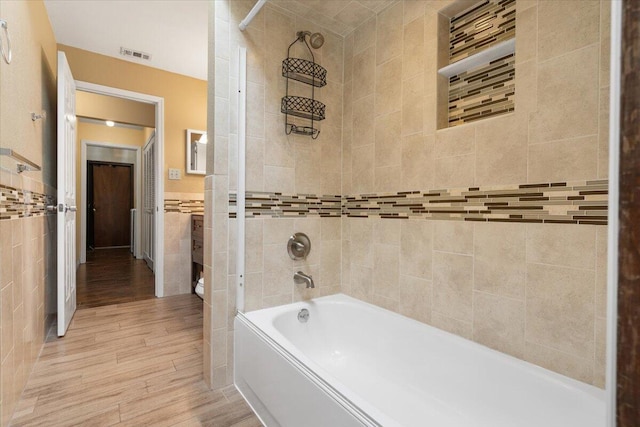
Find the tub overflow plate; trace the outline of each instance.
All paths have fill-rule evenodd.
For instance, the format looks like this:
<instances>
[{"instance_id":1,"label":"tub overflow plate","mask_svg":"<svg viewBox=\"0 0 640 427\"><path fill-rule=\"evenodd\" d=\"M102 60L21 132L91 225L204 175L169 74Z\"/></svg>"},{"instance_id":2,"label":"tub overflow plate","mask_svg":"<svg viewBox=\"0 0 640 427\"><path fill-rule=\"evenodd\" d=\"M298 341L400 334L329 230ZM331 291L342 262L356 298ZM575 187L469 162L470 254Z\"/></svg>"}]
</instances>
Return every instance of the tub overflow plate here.
<instances>
[{"instance_id":1,"label":"tub overflow plate","mask_svg":"<svg viewBox=\"0 0 640 427\"><path fill-rule=\"evenodd\" d=\"M306 323L308 320L310 315L308 309L301 309L298 314L297 316L298 320L302 323Z\"/></svg>"}]
</instances>

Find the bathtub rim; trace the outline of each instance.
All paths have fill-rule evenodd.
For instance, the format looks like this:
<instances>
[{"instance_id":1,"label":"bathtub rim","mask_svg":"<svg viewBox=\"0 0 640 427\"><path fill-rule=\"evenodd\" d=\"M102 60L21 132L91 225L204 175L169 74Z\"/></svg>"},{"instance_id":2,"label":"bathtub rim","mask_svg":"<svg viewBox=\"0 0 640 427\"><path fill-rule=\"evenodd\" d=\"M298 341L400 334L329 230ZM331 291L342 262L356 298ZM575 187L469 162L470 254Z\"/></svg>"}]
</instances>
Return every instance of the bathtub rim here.
<instances>
[{"instance_id":1,"label":"bathtub rim","mask_svg":"<svg viewBox=\"0 0 640 427\"><path fill-rule=\"evenodd\" d=\"M364 411L355 403L338 390L324 378L315 372L306 364L257 326L242 312L236 313L236 320L240 322L252 332L261 340L266 343L310 381L328 395L336 402L355 417L359 421L365 426L372 427L383 427L383 424L381 424ZM307 359L310 364L319 368L313 361ZM327 376L340 384L338 380L327 374ZM317 369L325 374L323 369ZM386 417L380 413L381 417ZM243 395L246 401L246 396ZM290 305L288 304L281 307Z\"/></svg>"},{"instance_id":2,"label":"bathtub rim","mask_svg":"<svg viewBox=\"0 0 640 427\"><path fill-rule=\"evenodd\" d=\"M465 347L496 357L503 363L523 368L531 374L548 380L558 387L568 388L601 402L606 412L606 391L595 386L588 384L491 348L484 345L384 308L341 293L334 294L257 310L245 313L238 313L238 317L260 337L275 348L290 361L295 361L294 365L308 378L315 382L322 381L323 387L327 387L336 395L342 397L344 402L350 402L349 406L357 409L359 414L363 414L372 426L398 426L394 419L378 409L340 380L325 370L316 362L299 349L280 331L274 326L274 320L283 313L291 313L321 302L328 302L334 304L354 304L362 306L368 311L379 312L404 322L408 322L417 327L428 328L429 332L453 340ZM257 325L264 323L265 329ZM269 336L270 331L275 337ZM282 340L282 345L278 340Z\"/></svg>"},{"instance_id":3,"label":"bathtub rim","mask_svg":"<svg viewBox=\"0 0 640 427\"><path fill-rule=\"evenodd\" d=\"M256 316L263 317L265 313L269 312L273 313L272 318L284 312L302 309L315 302L331 301L338 303L354 303L364 305L368 310L380 311L397 319L409 322L416 326L428 328L432 332L442 336L448 337L466 346L479 346L478 350L494 355L511 364L522 365L531 370L536 374L545 376L564 386L572 386L589 395L600 400L605 401L606 390L564 375L533 363L494 349L480 343L455 334L384 308L341 293L334 294L262 309L241 313L243 317L253 324L252 318ZM296 347L287 338L271 325L285 341L298 352ZM304 359L310 361L314 366L318 365L300 352ZM264 334L268 335L265 331L261 330Z\"/></svg>"}]
</instances>

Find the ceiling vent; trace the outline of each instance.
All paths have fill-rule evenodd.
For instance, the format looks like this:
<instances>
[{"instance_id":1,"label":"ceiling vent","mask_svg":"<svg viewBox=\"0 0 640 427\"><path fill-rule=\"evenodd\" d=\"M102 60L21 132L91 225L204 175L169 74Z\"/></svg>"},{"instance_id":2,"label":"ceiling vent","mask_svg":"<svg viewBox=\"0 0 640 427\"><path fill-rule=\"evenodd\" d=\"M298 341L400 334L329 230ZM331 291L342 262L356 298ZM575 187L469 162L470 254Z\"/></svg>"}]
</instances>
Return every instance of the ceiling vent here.
<instances>
[{"instance_id":1,"label":"ceiling vent","mask_svg":"<svg viewBox=\"0 0 640 427\"><path fill-rule=\"evenodd\" d=\"M151 59L151 54L146 53L139 51L134 50L129 48L121 47L120 50L120 54L124 56L130 57L138 59L150 61Z\"/></svg>"}]
</instances>

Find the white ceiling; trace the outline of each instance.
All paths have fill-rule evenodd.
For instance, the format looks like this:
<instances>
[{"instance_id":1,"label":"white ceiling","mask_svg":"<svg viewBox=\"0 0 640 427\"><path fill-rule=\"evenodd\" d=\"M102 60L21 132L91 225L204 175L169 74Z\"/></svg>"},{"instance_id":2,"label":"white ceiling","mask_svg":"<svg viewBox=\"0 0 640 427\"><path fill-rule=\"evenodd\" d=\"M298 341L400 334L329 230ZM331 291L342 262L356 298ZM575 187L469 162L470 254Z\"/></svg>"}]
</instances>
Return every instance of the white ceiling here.
<instances>
[{"instance_id":1,"label":"white ceiling","mask_svg":"<svg viewBox=\"0 0 640 427\"><path fill-rule=\"evenodd\" d=\"M144 0L128 1L106 0L45 0L45 4L58 43L66 45L200 79L207 80L207 63L208 5L206 0ZM151 61L146 61L120 56L120 46L151 54Z\"/></svg>"},{"instance_id":2,"label":"white ceiling","mask_svg":"<svg viewBox=\"0 0 640 427\"><path fill-rule=\"evenodd\" d=\"M321 26L343 37L347 35L360 25L367 21L381 11L397 2L399 0L268 0L271 4L303 18L312 21Z\"/></svg>"},{"instance_id":3,"label":"white ceiling","mask_svg":"<svg viewBox=\"0 0 640 427\"><path fill-rule=\"evenodd\" d=\"M45 5L58 43L200 79L207 80L208 1L202 0L45 0ZM314 21L319 25L337 34L344 36L368 19L398 0L270 0L271 4L299 16ZM119 55L121 46L152 55L150 61Z\"/></svg>"}]
</instances>

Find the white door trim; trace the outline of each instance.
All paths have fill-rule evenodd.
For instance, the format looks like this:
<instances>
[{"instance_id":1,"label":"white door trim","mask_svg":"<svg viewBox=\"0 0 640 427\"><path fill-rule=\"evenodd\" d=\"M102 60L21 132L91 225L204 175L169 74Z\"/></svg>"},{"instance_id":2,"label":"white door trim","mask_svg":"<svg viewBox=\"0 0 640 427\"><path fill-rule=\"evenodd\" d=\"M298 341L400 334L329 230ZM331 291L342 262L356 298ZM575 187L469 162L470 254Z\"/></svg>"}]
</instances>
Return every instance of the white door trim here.
<instances>
[{"instance_id":1,"label":"white door trim","mask_svg":"<svg viewBox=\"0 0 640 427\"><path fill-rule=\"evenodd\" d=\"M147 213L148 206L147 199L149 195L147 191L142 200L142 206L140 214L140 220L142 239L142 243L140 248L143 259L153 271L155 267L154 262L155 237L153 234L154 230L149 230L149 219ZM155 158L156 146L155 129L146 141L142 148L143 163L146 163L142 171L142 178L147 186L150 178L149 170L153 171L152 172L153 181L155 184L157 173L153 164L151 168L147 163L149 157L148 153L150 152L152 158ZM153 215L153 207L155 204L155 199L151 207L152 214L151 219L152 228L155 221L155 215Z\"/></svg>"},{"instance_id":2,"label":"white door trim","mask_svg":"<svg viewBox=\"0 0 640 427\"><path fill-rule=\"evenodd\" d=\"M164 193L164 98L156 96L85 82L76 80L76 84L77 90L127 99L146 103L155 104L156 140L157 147L156 168L158 175L155 191L156 198L155 247L155 260L154 264L155 280L155 297L164 297Z\"/></svg>"},{"instance_id":3,"label":"white door trim","mask_svg":"<svg viewBox=\"0 0 640 427\"><path fill-rule=\"evenodd\" d=\"M87 205L87 147L92 146L119 149L127 150L136 152L136 157L134 167L135 174L134 191L136 201L134 206L139 219L141 212L142 205L141 176L141 147L115 143L81 140L81 195L82 205L79 207L81 220L80 239L80 263L86 263L86 243ZM135 258L142 258L141 245L141 231L140 222L138 219L135 224Z\"/></svg>"}]
</instances>

